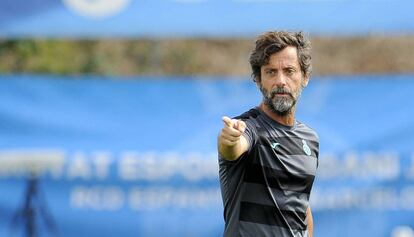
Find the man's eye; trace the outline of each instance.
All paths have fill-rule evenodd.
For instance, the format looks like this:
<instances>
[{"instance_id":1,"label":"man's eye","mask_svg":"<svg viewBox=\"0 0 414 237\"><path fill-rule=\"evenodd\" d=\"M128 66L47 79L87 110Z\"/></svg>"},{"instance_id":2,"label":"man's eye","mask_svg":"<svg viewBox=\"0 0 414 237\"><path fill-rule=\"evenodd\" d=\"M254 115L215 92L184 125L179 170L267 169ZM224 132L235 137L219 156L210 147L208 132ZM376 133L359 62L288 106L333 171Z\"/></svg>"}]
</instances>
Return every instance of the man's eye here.
<instances>
[{"instance_id":1,"label":"man's eye","mask_svg":"<svg viewBox=\"0 0 414 237\"><path fill-rule=\"evenodd\" d=\"M269 75L274 75L275 73L275 71L273 70L268 70L266 73Z\"/></svg>"},{"instance_id":2,"label":"man's eye","mask_svg":"<svg viewBox=\"0 0 414 237\"><path fill-rule=\"evenodd\" d=\"M294 69L290 68L285 71L290 75L291 75L296 71Z\"/></svg>"}]
</instances>

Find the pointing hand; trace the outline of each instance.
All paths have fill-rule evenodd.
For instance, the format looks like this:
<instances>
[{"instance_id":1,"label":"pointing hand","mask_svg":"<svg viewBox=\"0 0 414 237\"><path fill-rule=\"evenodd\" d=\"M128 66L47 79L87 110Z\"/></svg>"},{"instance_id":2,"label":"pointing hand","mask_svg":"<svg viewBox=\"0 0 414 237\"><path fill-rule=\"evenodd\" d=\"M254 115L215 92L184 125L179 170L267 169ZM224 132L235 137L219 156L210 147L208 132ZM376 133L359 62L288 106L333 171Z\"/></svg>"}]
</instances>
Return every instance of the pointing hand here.
<instances>
[{"instance_id":1,"label":"pointing hand","mask_svg":"<svg viewBox=\"0 0 414 237\"><path fill-rule=\"evenodd\" d=\"M220 139L224 145L232 146L236 145L239 141L240 140L240 136L242 135L246 128L246 126L245 122L236 119L232 119L226 116L223 116L222 118L224 125L224 126L221 131L220 135Z\"/></svg>"}]
</instances>

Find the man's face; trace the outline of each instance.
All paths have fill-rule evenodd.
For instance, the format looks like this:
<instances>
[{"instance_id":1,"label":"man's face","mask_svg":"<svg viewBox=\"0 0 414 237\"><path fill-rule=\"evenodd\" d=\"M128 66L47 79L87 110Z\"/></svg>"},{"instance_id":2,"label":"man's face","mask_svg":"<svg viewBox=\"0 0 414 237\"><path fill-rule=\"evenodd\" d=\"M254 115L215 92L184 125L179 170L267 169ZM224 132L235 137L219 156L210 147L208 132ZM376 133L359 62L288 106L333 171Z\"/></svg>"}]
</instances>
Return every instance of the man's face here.
<instances>
[{"instance_id":1,"label":"man's face","mask_svg":"<svg viewBox=\"0 0 414 237\"><path fill-rule=\"evenodd\" d=\"M263 101L275 114L284 115L289 114L300 96L302 88L306 86L308 82L308 78L304 78L303 74L301 70L297 55L297 48L289 46L284 49L276 53L272 54L269 58L269 62L261 67L261 79L258 85L263 95Z\"/></svg>"}]
</instances>

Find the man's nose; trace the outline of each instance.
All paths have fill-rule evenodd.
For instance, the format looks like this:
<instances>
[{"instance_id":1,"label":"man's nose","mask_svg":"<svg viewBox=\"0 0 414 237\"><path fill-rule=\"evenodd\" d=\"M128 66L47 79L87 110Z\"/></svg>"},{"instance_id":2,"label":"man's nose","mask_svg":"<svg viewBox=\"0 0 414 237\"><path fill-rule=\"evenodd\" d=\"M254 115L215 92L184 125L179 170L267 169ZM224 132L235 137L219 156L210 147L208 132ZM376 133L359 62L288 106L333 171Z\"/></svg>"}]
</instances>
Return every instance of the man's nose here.
<instances>
[{"instance_id":1,"label":"man's nose","mask_svg":"<svg viewBox=\"0 0 414 237\"><path fill-rule=\"evenodd\" d=\"M278 72L276 76L275 77L274 85L278 87L283 87L281 88L285 87L286 83L286 77L282 72Z\"/></svg>"}]
</instances>

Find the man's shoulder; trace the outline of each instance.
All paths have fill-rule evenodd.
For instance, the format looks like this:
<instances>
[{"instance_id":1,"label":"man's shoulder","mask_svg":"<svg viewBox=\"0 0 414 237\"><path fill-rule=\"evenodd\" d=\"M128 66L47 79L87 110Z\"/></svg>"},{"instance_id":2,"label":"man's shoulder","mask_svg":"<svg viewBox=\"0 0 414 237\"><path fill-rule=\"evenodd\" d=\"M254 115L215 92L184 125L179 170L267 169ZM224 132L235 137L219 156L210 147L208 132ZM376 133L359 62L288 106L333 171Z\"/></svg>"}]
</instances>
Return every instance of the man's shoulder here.
<instances>
[{"instance_id":1,"label":"man's shoulder","mask_svg":"<svg viewBox=\"0 0 414 237\"><path fill-rule=\"evenodd\" d=\"M259 109L255 107L235 117L234 118L234 119L238 119L243 121L252 120L256 120L257 118L260 114Z\"/></svg>"},{"instance_id":2,"label":"man's shoulder","mask_svg":"<svg viewBox=\"0 0 414 237\"><path fill-rule=\"evenodd\" d=\"M297 127L296 125L297 130L301 130L299 131L306 133L310 136L314 138L314 140L315 140L319 141L319 137L317 132L316 131L316 130L304 123L297 121Z\"/></svg>"}]
</instances>

